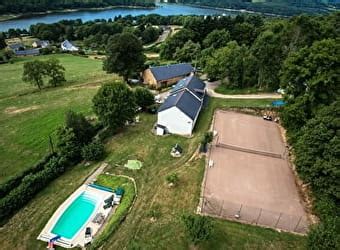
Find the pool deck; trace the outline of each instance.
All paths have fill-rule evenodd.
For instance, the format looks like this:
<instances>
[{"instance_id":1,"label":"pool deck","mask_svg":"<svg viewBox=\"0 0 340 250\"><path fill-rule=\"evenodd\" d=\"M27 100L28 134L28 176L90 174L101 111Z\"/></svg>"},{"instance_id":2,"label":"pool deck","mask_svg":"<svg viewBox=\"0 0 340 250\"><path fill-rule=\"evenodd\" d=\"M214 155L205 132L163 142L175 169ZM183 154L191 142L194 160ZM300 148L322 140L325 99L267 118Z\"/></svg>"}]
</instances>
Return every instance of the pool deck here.
<instances>
[{"instance_id":1,"label":"pool deck","mask_svg":"<svg viewBox=\"0 0 340 250\"><path fill-rule=\"evenodd\" d=\"M104 222L101 224L93 223L92 221L97 214L101 213L105 217L104 221L106 220L112 209L112 207L104 210L104 200L110 197L113 193L91 187L85 184L78 188L75 192L71 194L69 198L61 205L59 207L55 212L39 235L37 239L47 242L51 239L57 236L51 232L53 228L63 213L78 196L85 191L90 193L94 195L100 199L99 203L87 221L75 235L72 239L67 239L62 237L53 244L66 248L72 248L77 246L84 247L86 243L85 238L85 231L88 226L92 229L92 237L97 233L102 226Z\"/></svg>"}]
</instances>

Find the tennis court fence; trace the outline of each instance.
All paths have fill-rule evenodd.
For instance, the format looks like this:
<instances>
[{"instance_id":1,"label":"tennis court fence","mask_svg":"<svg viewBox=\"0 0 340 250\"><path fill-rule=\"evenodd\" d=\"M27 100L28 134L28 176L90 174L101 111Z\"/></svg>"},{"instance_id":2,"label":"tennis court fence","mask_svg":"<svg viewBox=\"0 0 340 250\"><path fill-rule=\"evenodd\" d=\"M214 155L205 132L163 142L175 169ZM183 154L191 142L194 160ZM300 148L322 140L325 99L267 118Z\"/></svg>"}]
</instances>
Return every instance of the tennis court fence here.
<instances>
[{"instance_id":1,"label":"tennis court fence","mask_svg":"<svg viewBox=\"0 0 340 250\"><path fill-rule=\"evenodd\" d=\"M295 215L291 215L283 213L271 211L265 209L248 206L243 204L239 204L224 200L221 200L209 197L203 197L201 205L201 213L225 219L233 220L237 220L242 222L255 225L259 225L276 229L303 234L307 234L309 225L307 218L305 216Z\"/></svg>"}]
</instances>

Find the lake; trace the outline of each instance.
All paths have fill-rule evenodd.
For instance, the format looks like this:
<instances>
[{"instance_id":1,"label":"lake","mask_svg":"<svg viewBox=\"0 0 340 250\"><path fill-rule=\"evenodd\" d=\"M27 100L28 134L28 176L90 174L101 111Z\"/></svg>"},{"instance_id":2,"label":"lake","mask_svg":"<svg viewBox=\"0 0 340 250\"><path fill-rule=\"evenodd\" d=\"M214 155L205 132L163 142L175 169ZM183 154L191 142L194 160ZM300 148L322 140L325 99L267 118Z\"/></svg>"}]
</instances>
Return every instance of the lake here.
<instances>
[{"instance_id":1,"label":"lake","mask_svg":"<svg viewBox=\"0 0 340 250\"><path fill-rule=\"evenodd\" d=\"M97 19L106 19L113 18L120 15L123 16L131 15L133 16L153 14L158 14L163 16L174 15L214 15L218 14L235 15L236 12L226 11L217 9L205 8L189 6L178 4L158 4L158 7L153 9L143 9L123 8L125 7L111 9L107 10L83 10L74 12L62 13L54 13L43 15L34 16L30 17L12 20L0 22L0 31L6 31L11 28L28 29L32 24L41 23L54 23L66 19L70 20L75 19L80 19L84 22Z\"/></svg>"}]
</instances>

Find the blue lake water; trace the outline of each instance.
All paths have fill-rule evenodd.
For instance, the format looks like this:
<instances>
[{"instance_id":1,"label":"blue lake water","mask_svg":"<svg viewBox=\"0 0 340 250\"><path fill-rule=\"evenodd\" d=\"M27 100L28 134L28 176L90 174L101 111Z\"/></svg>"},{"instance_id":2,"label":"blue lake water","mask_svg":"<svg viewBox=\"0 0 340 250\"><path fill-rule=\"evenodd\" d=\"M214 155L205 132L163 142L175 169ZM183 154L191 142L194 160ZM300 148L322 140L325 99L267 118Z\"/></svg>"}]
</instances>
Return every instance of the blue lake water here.
<instances>
[{"instance_id":1,"label":"blue lake water","mask_svg":"<svg viewBox=\"0 0 340 250\"><path fill-rule=\"evenodd\" d=\"M116 8L108 10L94 10L82 11L63 13L54 13L19 19L0 22L0 31L5 31L12 28L28 29L32 24L41 23L54 23L66 19L70 20L75 19L82 19L84 22L97 19L106 19L113 18L120 15L123 16L131 15L133 16L153 14L158 14L163 16L174 15L213 15L220 14L233 15L237 12L233 12L216 9L205 8L189 6L178 4L159 4L157 8L151 9L143 9L121 8Z\"/></svg>"}]
</instances>

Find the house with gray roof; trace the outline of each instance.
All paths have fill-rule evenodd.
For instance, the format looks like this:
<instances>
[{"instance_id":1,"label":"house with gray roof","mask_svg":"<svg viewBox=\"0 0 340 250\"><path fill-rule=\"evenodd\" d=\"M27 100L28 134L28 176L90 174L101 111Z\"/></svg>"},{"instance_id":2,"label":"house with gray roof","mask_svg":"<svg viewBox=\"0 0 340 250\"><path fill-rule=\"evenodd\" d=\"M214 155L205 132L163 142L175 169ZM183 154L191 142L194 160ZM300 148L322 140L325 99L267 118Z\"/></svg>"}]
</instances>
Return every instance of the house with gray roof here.
<instances>
[{"instance_id":1,"label":"house with gray roof","mask_svg":"<svg viewBox=\"0 0 340 250\"><path fill-rule=\"evenodd\" d=\"M40 54L40 49L38 48L34 48L36 49L19 50L18 50L14 52L16 56L36 56Z\"/></svg>"},{"instance_id":2,"label":"house with gray roof","mask_svg":"<svg viewBox=\"0 0 340 250\"><path fill-rule=\"evenodd\" d=\"M176 83L181 79L187 76L188 76L195 71L194 67L191 64L187 63L181 63L179 64L166 65L164 66L151 67L143 72L143 75L144 83L149 85L155 88L160 88L172 85Z\"/></svg>"},{"instance_id":3,"label":"house with gray roof","mask_svg":"<svg viewBox=\"0 0 340 250\"><path fill-rule=\"evenodd\" d=\"M174 134L185 135L191 135L194 128L199 115L202 108L205 95L205 83L195 76L189 76L179 81L173 88L170 92L170 94L163 104L159 107L158 113L157 128L158 134L162 134L158 128L162 128L166 132Z\"/></svg>"},{"instance_id":4,"label":"house with gray roof","mask_svg":"<svg viewBox=\"0 0 340 250\"><path fill-rule=\"evenodd\" d=\"M25 46L21 43L12 43L14 44L10 44L8 45L9 49L10 49L15 52L15 51L24 50L25 48Z\"/></svg>"},{"instance_id":5,"label":"house with gray roof","mask_svg":"<svg viewBox=\"0 0 340 250\"><path fill-rule=\"evenodd\" d=\"M72 44L70 41L66 40L62 42L61 45L61 49L64 51L71 51L69 52L78 51L79 49L79 48Z\"/></svg>"},{"instance_id":6,"label":"house with gray roof","mask_svg":"<svg viewBox=\"0 0 340 250\"><path fill-rule=\"evenodd\" d=\"M51 43L47 40L37 40L32 43L32 47L37 48L47 48L50 44Z\"/></svg>"}]
</instances>

